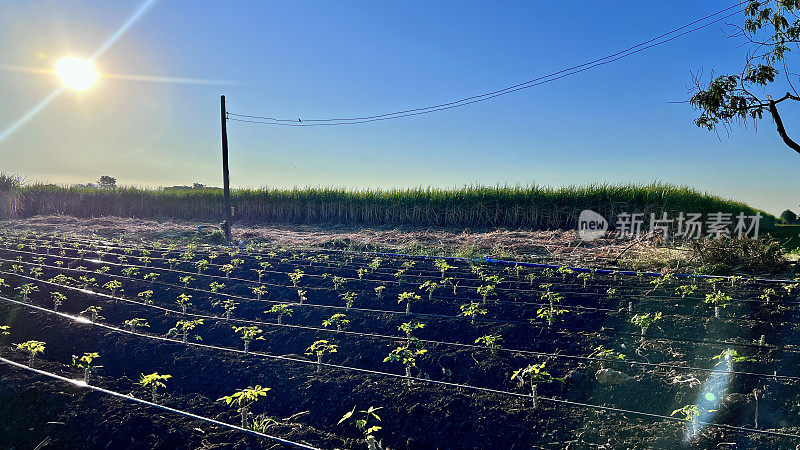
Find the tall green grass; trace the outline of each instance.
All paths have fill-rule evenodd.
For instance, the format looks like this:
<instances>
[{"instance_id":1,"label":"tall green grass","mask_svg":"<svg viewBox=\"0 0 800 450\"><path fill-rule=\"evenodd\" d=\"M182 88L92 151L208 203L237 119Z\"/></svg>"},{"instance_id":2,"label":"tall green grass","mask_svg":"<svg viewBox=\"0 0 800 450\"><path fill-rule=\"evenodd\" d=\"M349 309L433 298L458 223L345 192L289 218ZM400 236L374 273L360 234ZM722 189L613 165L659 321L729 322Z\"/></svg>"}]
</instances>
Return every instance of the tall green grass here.
<instances>
[{"instance_id":1,"label":"tall green grass","mask_svg":"<svg viewBox=\"0 0 800 450\"><path fill-rule=\"evenodd\" d=\"M420 188L380 190L370 189L359 190L338 188L250 189L235 190L232 195L237 221L253 223L330 223L356 225L402 225L474 228L499 227L534 229L575 228L580 210L591 209L609 218L620 212L662 213L695 212L745 212L753 215L756 210L745 204L711 195L689 187L655 183L646 185L627 184L623 185L597 184L556 188L537 186L470 186L458 189ZM223 217L222 191L217 189L166 190L129 187L98 189L37 184L29 184L18 189L22 205L19 215L64 214L82 217L113 216L148 218L171 218L219 222Z\"/></svg>"}]
</instances>

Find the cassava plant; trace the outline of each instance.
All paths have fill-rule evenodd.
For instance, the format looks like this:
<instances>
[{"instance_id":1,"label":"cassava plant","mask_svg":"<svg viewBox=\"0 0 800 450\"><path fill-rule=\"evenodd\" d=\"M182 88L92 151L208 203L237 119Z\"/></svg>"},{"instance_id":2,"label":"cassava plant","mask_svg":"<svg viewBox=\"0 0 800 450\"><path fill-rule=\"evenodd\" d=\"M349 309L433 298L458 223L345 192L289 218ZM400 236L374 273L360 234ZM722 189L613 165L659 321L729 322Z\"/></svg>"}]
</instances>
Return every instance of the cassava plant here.
<instances>
[{"instance_id":1,"label":"cassava plant","mask_svg":"<svg viewBox=\"0 0 800 450\"><path fill-rule=\"evenodd\" d=\"M481 303L475 302L471 302L469 303L460 305L460 316L469 317L470 319L470 323L474 325L475 318L481 315L487 315L487 308L483 307Z\"/></svg>"},{"instance_id":2,"label":"cassava plant","mask_svg":"<svg viewBox=\"0 0 800 450\"><path fill-rule=\"evenodd\" d=\"M30 283L27 283L17 288L20 294L23 303L27 303L29 298L29 294L30 294L39 290L38 287Z\"/></svg>"},{"instance_id":3,"label":"cassava plant","mask_svg":"<svg viewBox=\"0 0 800 450\"><path fill-rule=\"evenodd\" d=\"M338 295L345 301L345 306L348 311L352 306L357 298L358 294L354 292L346 292Z\"/></svg>"},{"instance_id":4,"label":"cassava plant","mask_svg":"<svg viewBox=\"0 0 800 450\"><path fill-rule=\"evenodd\" d=\"M97 370L103 366L96 365L92 362L100 357L98 353L93 352L91 353L85 353L79 357L76 355L72 355L72 365L78 367L84 371L84 383L89 384L89 379L90 373Z\"/></svg>"},{"instance_id":5,"label":"cassava plant","mask_svg":"<svg viewBox=\"0 0 800 450\"><path fill-rule=\"evenodd\" d=\"M428 292L428 297L429 301L432 301L432 297L434 293L434 292L439 286L439 284L430 280L426 281L420 285L420 290L422 290Z\"/></svg>"},{"instance_id":6,"label":"cassava plant","mask_svg":"<svg viewBox=\"0 0 800 450\"><path fill-rule=\"evenodd\" d=\"M231 328L235 331L235 333L239 334L244 344L244 349L245 355L249 354L249 345L251 341L256 340L264 340L263 336L258 336L264 332L256 326L235 326Z\"/></svg>"},{"instance_id":7,"label":"cassava plant","mask_svg":"<svg viewBox=\"0 0 800 450\"><path fill-rule=\"evenodd\" d=\"M135 318L129 319L124 321L123 325L127 328L132 332L136 332L137 328L150 328L149 324L147 320L142 318Z\"/></svg>"},{"instance_id":8,"label":"cassava plant","mask_svg":"<svg viewBox=\"0 0 800 450\"><path fill-rule=\"evenodd\" d=\"M212 305L220 307L224 310L226 320L230 320L233 312L239 304L230 299L225 299L227 300L217 301Z\"/></svg>"},{"instance_id":9,"label":"cassava plant","mask_svg":"<svg viewBox=\"0 0 800 450\"><path fill-rule=\"evenodd\" d=\"M411 309L411 303L421 300L420 296L412 292L404 292L398 295L398 303L406 302L406 306L405 313L410 315Z\"/></svg>"},{"instance_id":10,"label":"cassava plant","mask_svg":"<svg viewBox=\"0 0 800 450\"><path fill-rule=\"evenodd\" d=\"M177 300L175 300L175 304L181 308L181 314L186 315L186 309L193 304L189 301L193 297L185 292L178 296Z\"/></svg>"},{"instance_id":11,"label":"cassava plant","mask_svg":"<svg viewBox=\"0 0 800 450\"><path fill-rule=\"evenodd\" d=\"M116 296L116 292L122 287L122 283L117 280L111 280L103 285L102 287L107 290L111 292L111 296Z\"/></svg>"},{"instance_id":12,"label":"cassava plant","mask_svg":"<svg viewBox=\"0 0 800 450\"><path fill-rule=\"evenodd\" d=\"M704 301L705 303L712 304L714 308L714 316L719 319L720 315L720 309L728 307L730 305L732 298L728 295L721 291L717 291L713 293L706 294Z\"/></svg>"},{"instance_id":13,"label":"cassava plant","mask_svg":"<svg viewBox=\"0 0 800 450\"><path fill-rule=\"evenodd\" d=\"M101 320L106 319L98 313L103 309L99 306L90 306L85 309L78 314L84 316L88 316L91 322L95 323Z\"/></svg>"},{"instance_id":14,"label":"cassava plant","mask_svg":"<svg viewBox=\"0 0 800 450\"><path fill-rule=\"evenodd\" d=\"M284 316L288 317L292 317L293 310L286 304L274 304L271 309L265 311L265 313L270 314L277 314L277 323L281 325Z\"/></svg>"},{"instance_id":15,"label":"cassava plant","mask_svg":"<svg viewBox=\"0 0 800 450\"><path fill-rule=\"evenodd\" d=\"M45 350L45 342L34 340L30 340L19 344L15 344L15 348L16 350L24 352L28 354L28 366L32 368L36 355L43 353Z\"/></svg>"},{"instance_id":16,"label":"cassava plant","mask_svg":"<svg viewBox=\"0 0 800 450\"><path fill-rule=\"evenodd\" d=\"M322 360L323 356L329 354L336 353L338 349L338 346L329 342L328 340L317 340L310 346L306 350L305 354L310 356L315 355L317 363L317 372L320 372L322 367Z\"/></svg>"},{"instance_id":17,"label":"cassava plant","mask_svg":"<svg viewBox=\"0 0 800 450\"><path fill-rule=\"evenodd\" d=\"M151 290L147 290L139 293L137 295L142 301L143 303L148 304L152 304L152 297L154 292Z\"/></svg>"},{"instance_id":18,"label":"cassava plant","mask_svg":"<svg viewBox=\"0 0 800 450\"><path fill-rule=\"evenodd\" d=\"M60 305L62 305L65 300L67 299L65 295L59 292L55 291L51 292L51 298L53 302L54 306L54 307L53 311L57 312Z\"/></svg>"},{"instance_id":19,"label":"cassava plant","mask_svg":"<svg viewBox=\"0 0 800 450\"><path fill-rule=\"evenodd\" d=\"M630 318L630 323L636 326L641 328L641 335L643 341L647 330L653 324L662 318L662 312L656 312L654 313L650 313L636 314Z\"/></svg>"},{"instance_id":20,"label":"cassava plant","mask_svg":"<svg viewBox=\"0 0 800 450\"><path fill-rule=\"evenodd\" d=\"M151 390L152 398L152 402L155 403L157 402L157 396L158 390L162 388L166 388L165 382L173 376L165 374L163 375L156 372L146 375L140 373L140 378L137 384L143 387Z\"/></svg>"},{"instance_id":21,"label":"cassava plant","mask_svg":"<svg viewBox=\"0 0 800 450\"><path fill-rule=\"evenodd\" d=\"M299 282L302 278L304 276L304 272L299 269L295 269L295 271L291 273L287 274L294 288L297 289L298 287Z\"/></svg>"},{"instance_id":22,"label":"cassava plant","mask_svg":"<svg viewBox=\"0 0 800 450\"><path fill-rule=\"evenodd\" d=\"M364 417L360 419L353 419L355 420L354 424L361 433L367 445L368 450L380 450L382 447L375 437L375 433L383 427L371 424L374 422L380 422L381 419L376 412L383 408L370 406L368 409L359 411ZM343 415L343 416L337 424L338 426L352 418L356 411L356 406L351 411Z\"/></svg>"},{"instance_id":23,"label":"cassava plant","mask_svg":"<svg viewBox=\"0 0 800 450\"><path fill-rule=\"evenodd\" d=\"M337 331L340 331L346 326L350 323L350 321L345 314L339 313L335 313L330 318L326 319L322 322L322 326L326 328L329 327L335 327Z\"/></svg>"},{"instance_id":24,"label":"cassava plant","mask_svg":"<svg viewBox=\"0 0 800 450\"><path fill-rule=\"evenodd\" d=\"M191 332L198 326L204 324L204 319L195 319L193 320L182 320L178 321L174 327L167 331L167 337L176 337L180 336L183 343L188 343L189 333ZM201 335L195 335L194 338L199 341L202 340Z\"/></svg>"},{"instance_id":25,"label":"cassava plant","mask_svg":"<svg viewBox=\"0 0 800 450\"><path fill-rule=\"evenodd\" d=\"M481 345L489 349L492 354L496 354L496 349L501 348L503 339L500 334L488 334L477 338L473 343Z\"/></svg>"},{"instance_id":26,"label":"cassava plant","mask_svg":"<svg viewBox=\"0 0 800 450\"><path fill-rule=\"evenodd\" d=\"M562 378L553 377L550 373L545 370L546 361L539 364L532 364L514 371L510 380L516 380L523 389L526 385L530 387L533 404L533 408L537 409L539 404L538 393L538 385L545 383L550 383L555 381L564 382Z\"/></svg>"},{"instance_id":27,"label":"cassava plant","mask_svg":"<svg viewBox=\"0 0 800 450\"><path fill-rule=\"evenodd\" d=\"M217 401L222 401L230 406L234 405L237 406L241 417L241 426L244 428L248 428L248 418L250 414L250 407L262 397L266 396L266 394L271 388L256 385L237 391L231 395L222 397Z\"/></svg>"}]
</instances>

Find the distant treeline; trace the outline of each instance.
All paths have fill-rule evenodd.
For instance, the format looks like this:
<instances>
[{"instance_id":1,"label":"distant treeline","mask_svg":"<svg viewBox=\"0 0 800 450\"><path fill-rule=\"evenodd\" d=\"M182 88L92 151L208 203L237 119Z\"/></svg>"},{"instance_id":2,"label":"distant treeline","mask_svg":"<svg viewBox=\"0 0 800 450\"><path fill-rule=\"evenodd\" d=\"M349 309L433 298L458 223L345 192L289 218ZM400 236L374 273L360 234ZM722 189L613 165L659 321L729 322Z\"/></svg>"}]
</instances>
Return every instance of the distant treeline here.
<instances>
[{"instance_id":1,"label":"distant treeline","mask_svg":"<svg viewBox=\"0 0 800 450\"><path fill-rule=\"evenodd\" d=\"M609 219L621 212L637 213L686 212L710 213L723 212L755 214L756 210L743 203L720 198L691 188L657 183L646 185L621 185L597 184L556 188L533 186L518 187L496 186L470 186L458 189L422 188L379 190L356 190L333 188L259 189L239 189L231 193L237 221L249 223L333 224L391 226L400 225L479 228L498 227L532 229L575 229L580 210L591 209ZM128 187L103 188L67 187L39 184L27 184L15 189L18 202L14 212L19 217L53 214L63 214L81 217L112 216L147 218L169 218L216 222L223 218L223 192L218 189L147 189ZM762 223L767 226L775 219L768 215ZM1 212L13 209L0 207Z\"/></svg>"}]
</instances>

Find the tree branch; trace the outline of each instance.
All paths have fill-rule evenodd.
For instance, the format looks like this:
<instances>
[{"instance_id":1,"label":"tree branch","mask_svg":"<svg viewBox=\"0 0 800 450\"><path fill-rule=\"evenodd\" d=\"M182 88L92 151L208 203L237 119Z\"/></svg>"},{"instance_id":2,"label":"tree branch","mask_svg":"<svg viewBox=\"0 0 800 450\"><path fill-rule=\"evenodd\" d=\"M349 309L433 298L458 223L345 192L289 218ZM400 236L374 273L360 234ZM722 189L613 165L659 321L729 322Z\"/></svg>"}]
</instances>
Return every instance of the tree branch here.
<instances>
[{"instance_id":1,"label":"tree branch","mask_svg":"<svg viewBox=\"0 0 800 450\"><path fill-rule=\"evenodd\" d=\"M778 133L781 137L786 145L800 154L800 144L799 144L791 139L786 132L783 123L776 106L776 102L769 96L769 109L776 124ZM793 97L788 93L782 100Z\"/></svg>"}]
</instances>

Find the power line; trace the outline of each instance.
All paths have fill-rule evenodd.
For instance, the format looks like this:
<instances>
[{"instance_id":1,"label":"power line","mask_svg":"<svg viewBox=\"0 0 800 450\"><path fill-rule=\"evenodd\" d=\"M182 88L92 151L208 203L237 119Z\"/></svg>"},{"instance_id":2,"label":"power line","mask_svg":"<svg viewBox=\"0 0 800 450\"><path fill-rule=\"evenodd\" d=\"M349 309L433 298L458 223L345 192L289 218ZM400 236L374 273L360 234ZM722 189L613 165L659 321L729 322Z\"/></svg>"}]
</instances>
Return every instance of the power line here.
<instances>
[{"instance_id":1,"label":"power line","mask_svg":"<svg viewBox=\"0 0 800 450\"><path fill-rule=\"evenodd\" d=\"M356 124L387 120L419 115L456 108L484 101L521 90L555 81L603 65L611 63L651 48L661 45L719 22L740 13L739 11L729 14L678 34L675 33L741 6L741 1L734 5L718 11L668 32L628 48L598 59L564 69L521 83L497 90L436 105L411 109L376 115L346 118L307 119L303 121L299 119L286 119L264 116L233 113L228 112L228 120L239 122L296 127L342 125Z\"/></svg>"}]
</instances>

